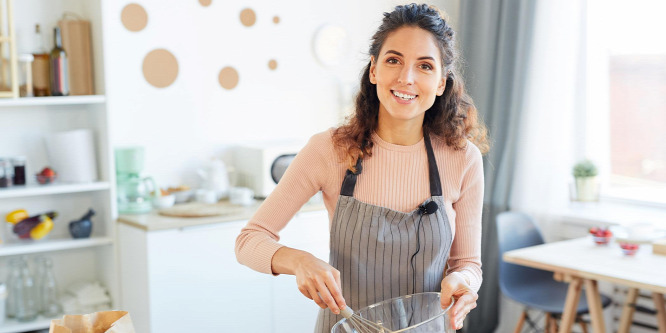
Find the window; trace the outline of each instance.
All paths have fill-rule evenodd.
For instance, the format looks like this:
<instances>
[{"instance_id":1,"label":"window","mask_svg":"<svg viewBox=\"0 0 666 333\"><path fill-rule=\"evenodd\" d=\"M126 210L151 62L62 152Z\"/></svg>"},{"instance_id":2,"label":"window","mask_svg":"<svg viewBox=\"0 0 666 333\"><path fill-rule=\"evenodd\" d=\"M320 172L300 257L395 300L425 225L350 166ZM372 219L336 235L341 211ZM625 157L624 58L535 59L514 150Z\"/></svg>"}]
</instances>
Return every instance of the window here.
<instances>
[{"instance_id":1,"label":"window","mask_svg":"<svg viewBox=\"0 0 666 333\"><path fill-rule=\"evenodd\" d=\"M666 12L666 2L655 0L623 1L598 1L590 0L587 9L588 24L587 45L587 86L588 134L594 137L588 139L587 151L592 153L600 167L604 181L602 188L602 196L655 203L666 204L666 41L663 36L666 26L662 13Z\"/></svg>"}]
</instances>

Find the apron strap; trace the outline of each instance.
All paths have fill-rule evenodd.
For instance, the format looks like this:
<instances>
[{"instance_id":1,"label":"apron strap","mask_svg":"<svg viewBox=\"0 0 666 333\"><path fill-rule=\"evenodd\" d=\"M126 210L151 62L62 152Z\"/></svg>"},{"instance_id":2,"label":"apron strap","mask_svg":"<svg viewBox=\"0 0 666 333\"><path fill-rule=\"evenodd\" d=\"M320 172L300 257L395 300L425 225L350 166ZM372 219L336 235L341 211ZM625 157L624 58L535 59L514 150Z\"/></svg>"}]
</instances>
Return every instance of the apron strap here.
<instances>
[{"instance_id":1,"label":"apron strap","mask_svg":"<svg viewBox=\"0 0 666 333\"><path fill-rule=\"evenodd\" d=\"M438 169L432 145L428 133L424 131L424 141L426 148L428 160L430 189L431 196L442 196L442 188ZM341 188L340 195L353 197L353 195L357 179L357 175L362 172L362 158L358 157L356 165L356 173L355 173L348 169L346 172Z\"/></svg>"},{"instance_id":2,"label":"apron strap","mask_svg":"<svg viewBox=\"0 0 666 333\"><path fill-rule=\"evenodd\" d=\"M440 178L438 169L434 153L430 139L429 134L424 130L424 141L426 148L428 158L429 170L429 174L430 188L431 196L442 196L442 190Z\"/></svg>"},{"instance_id":3,"label":"apron strap","mask_svg":"<svg viewBox=\"0 0 666 333\"><path fill-rule=\"evenodd\" d=\"M348 169L346 172L344 180L341 188L340 195L346 196L353 197L353 194L355 187L357 179L357 175L362 172L362 158L359 156L357 160L356 167L356 171L355 173Z\"/></svg>"}]
</instances>

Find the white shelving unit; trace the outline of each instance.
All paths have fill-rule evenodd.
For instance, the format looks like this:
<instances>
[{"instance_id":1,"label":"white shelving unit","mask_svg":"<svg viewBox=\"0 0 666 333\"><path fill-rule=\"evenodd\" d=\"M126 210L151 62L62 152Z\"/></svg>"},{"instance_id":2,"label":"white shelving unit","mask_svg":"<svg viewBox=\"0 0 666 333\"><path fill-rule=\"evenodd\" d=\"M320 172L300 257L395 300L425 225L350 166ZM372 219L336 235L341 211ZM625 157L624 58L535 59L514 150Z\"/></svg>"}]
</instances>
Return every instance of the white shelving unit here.
<instances>
[{"instance_id":1,"label":"white shelving unit","mask_svg":"<svg viewBox=\"0 0 666 333\"><path fill-rule=\"evenodd\" d=\"M15 2L14 15L18 31L34 31L35 24L40 24L48 46L52 47L53 28L64 12L72 12L90 21L95 83L95 95L83 96L47 97L0 99L0 157L9 158L20 155L27 156L26 177L29 185L0 188L0 239L0 281L4 281L8 274L8 261L17 256L26 256L34 273L34 257L41 256L52 258L54 271L61 295L70 284L82 281L98 281L106 287L112 300L112 308L118 307L120 303L115 224L115 176L112 151L109 138L109 124L104 82L104 65L102 49L101 0L65 0L59 1L24 0ZM46 185L36 184L34 176L42 167L50 165L44 139L47 134L77 129L90 129L94 132L98 178L96 182L75 184L56 182ZM16 209L25 209L32 215L52 210L58 212L54 228L46 238L41 240L19 240L11 233L11 225L3 221L5 214ZM0 325L0 333L18 333L37 330L48 330L51 318L40 317L35 320L23 323L7 318ZM92 217L93 229L91 237L84 239L73 239L69 233L69 222L80 218L90 207L97 213ZM32 45L32 36L23 34L25 48Z\"/></svg>"}]
</instances>

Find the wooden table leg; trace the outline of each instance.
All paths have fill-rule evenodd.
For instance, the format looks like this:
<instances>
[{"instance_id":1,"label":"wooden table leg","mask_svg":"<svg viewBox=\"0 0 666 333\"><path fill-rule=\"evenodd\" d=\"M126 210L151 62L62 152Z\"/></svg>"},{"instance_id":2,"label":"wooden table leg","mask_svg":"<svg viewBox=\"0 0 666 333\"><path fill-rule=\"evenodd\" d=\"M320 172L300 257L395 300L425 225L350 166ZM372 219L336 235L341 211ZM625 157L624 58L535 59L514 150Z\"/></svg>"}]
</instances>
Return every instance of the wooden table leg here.
<instances>
[{"instance_id":1,"label":"wooden table leg","mask_svg":"<svg viewBox=\"0 0 666 333\"><path fill-rule=\"evenodd\" d=\"M629 288L626 300L624 305L618 330L618 333L629 333L632 322L633 316L635 309L635 305L638 294L638 288Z\"/></svg>"},{"instance_id":2,"label":"wooden table leg","mask_svg":"<svg viewBox=\"0 0 666 333\"><path fill-rule=\"evenodd\" d=\"M601 297L598 288L597 281L593 280L585 279L585 286L587 299L593 332L596 333L605 333L605 326L603 314L603 308L601 302Z\"/></svg>"},{"instance_id":3,"label":"wooden table leg","mask_svg":"<svg viewBox=\"0 0 666 333\"><path fill-rule=\"evenodd\" d=\"M664 303L664 299L663 294L657 293L656 292L652 294L653 301L655 305L655 309L657 310L657 319L658 323L659 333L666 333L666 311Z\"/></svg>"},{"instance_id":4,"label":"wooden table leg","mask_svg":"<svg viewBox=\"0 0 666 333\"><path fill-rule=\"evenodd\" d=\"M558 333L567 333L571 332L574 320L575 320L577 307L580 297L582 286L582 279L578 277L574 277L569 284L568 290L562 315L562 317Z\"/></svg>"}]
</instances>

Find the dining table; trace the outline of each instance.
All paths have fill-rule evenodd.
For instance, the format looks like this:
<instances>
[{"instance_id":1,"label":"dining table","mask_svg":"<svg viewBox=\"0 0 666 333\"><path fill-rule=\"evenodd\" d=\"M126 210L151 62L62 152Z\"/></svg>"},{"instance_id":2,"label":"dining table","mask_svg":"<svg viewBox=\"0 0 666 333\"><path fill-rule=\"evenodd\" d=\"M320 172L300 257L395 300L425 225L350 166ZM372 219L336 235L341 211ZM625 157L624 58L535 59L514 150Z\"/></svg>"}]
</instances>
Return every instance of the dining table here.
<instances>
[{"instance_id":1,"label":"dining table","mask_svg":"<svg viewBox=\"0 0 666 333\"><path fill-rule=\"evenodd\" d=\"M666 312L663 295L666 291L666 255L653 253L651 244L641 244L637 252L632 255L626 255L615 241L600 245L595 243L592 237L588 236L527 247L506 252L503 256L504 261L515 264L553 272L556 280L570 283L569 284L558 333L570 332L575 319L578 302L584 288L589 308L590 321L594 333L606 333L598 282L604 281L627 287L628 291L623 307L618 329L619 333L629 332L631 325L639 290L650 291L655 308L659 333L666 333Z\"/></svg>"}]
</instances>

